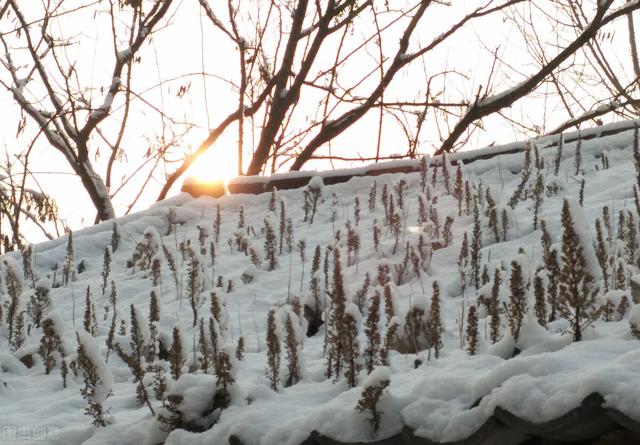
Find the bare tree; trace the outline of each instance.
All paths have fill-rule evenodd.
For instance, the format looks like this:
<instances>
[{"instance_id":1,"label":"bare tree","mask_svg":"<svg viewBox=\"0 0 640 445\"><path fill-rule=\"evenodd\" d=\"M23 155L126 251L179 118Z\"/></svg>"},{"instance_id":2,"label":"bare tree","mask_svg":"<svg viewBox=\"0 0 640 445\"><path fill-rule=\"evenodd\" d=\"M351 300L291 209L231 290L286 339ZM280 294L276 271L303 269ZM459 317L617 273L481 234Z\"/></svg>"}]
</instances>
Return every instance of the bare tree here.
<instances>
[{"instance_id":1,"label":"bare tree","mask_svg":"<svg viewBox=\"0 0 640 445\"><path fill-rule=\"evenodd\" d=\"M36 138L43 134L48 143L62 155L74 173L79 177L97 212L97 221L115 217L109 189L112 165L121 152L121 142L127 124L131 92L131 74L137 53L159 25L171 6L173 0L156 0L152 2L128 1L117 4L110 0L108 13L110 18L112 35L112 57L110 82L100 87L102 100L99 104L93 97L93 85L87 84L90 75L79 71L87 66L69 48L78 45L74 36L65 36L58 20L65 16L92 8L98 13L95 2L81 4L73 9L64 9L63 3L46 0L37 5L30 5L26 11L14 0L8 0L0 11L0 15L9 29L2 32L0 37L5 53L2 63L9 77L1 83L11 94L23 113L29 116L39 129ZM119 128L113 137L104 135L99 129L111 115L115 98L122 95L124 102L119 118ZM97 154L96 144L92 143L95 137L101 138L111 148L105 176L97 172L92 160Z\"/></svg>"},{"instance_id":2,"label":"bare tree","mask_svg":"<svg viewBox=\"0 0 640 445\"><path fill-rule=\"evenodd\" d=\"M252 7L260 10L242 11L239 2L228 0L224 6L213 6L205 0L199 0L203 11L215 28L235 44L239 54L238 106L213 129L192 155L188 156L168 178L158 198L163 199L175 181L234 123L241 127L244 119L251 119L251 131L258 133L246 171L249 176L275 170L285 165L296 171L313 157L318 149L342 134L371 111L378 110L380 114L375 161L380 159L379 149L383 115L388 107L457 108L467 103L444 104L434 100L419 101L403 100L385 103L384 94L399 72L446 42L469 22L499 12L523 0L510 0L499 2L490 0L460 17L456 22L427 44L412 48L417 29L428 11L442 5L436 1L407 2L401 7L394 9L387 3L377 4L370 0L362 2L352 0L317 2L302 0L290 2L289 10L273 1ZM247 13L255 24L250 35L241 35L237 17ZM382 39L400 38L391 55L383 48ZM362 59L372 47L378 53L375 64L361 64ZM274 30L278 37L270 46L265 43L265 34L271 35ZM242 134L239 129L238 142L239 159L242 163ZM418 137L408 153L415 156ZM313 118L305 118L310 109L314 109ZM376 24L372 29L367 28L370 23Z\"/></svg>"},{"instance_id":3,"label":"bare tree","mask_svg":"<svg viewBox=\"0 0 640 445\"><path fill-rule=\"evenodd\" d=\"M30 175L29 159L33 145L24 152L14 156L7 152L4 161L0 166L0 253L23 248L28 242L26 234L35 230L41 232L48 240L61 235L58 218L58 211L56 202L39 188L40 184L36 183L36 188L29 187L27 183ZM51 222L56 233L50 233L48 226Z\"/></svg>"},{"instance_id":4,"label":"bare tree","mask_svg":"<svg viewBox=\"0 0 640 445\"><path fill-rule=\"evenodd\" d=\"M635 26L633 15L634 9L625 6L619 11L627 16L626 37L621 23L607 32L602 31L597 38L590 40L577 55L578 59L572 65L565 78L556 80L558 97L559 95L569 117L547 133L555 134L590 121L600 126L603 122L602 116L613 115L625 119L636 118L640 112L640 62L638 55ZM588 5L572 0L565 0L558 5L563 13L561 20L572 25L567 28L575 35L579 33L585 28L588 15L586 11ZM570 78L580 78L587 80L589 87L581 90L581 96L579 99L571 86ZM629 51L620 51L625 38ZM560 20L556 16L550 23L555 24Z\"/></svg>"},{"instance_id":5,"label":"bare tree","mask_svg":"<svg viewBox=\"0 0 640 445\"><path fill-rule=\"evenodd\" d=\"M455 151L491 117L521 128L526 134L546 132L547 115L533 125L513 117L507 109L524 97L541 97L546 102L558 101L563 108L553 116L558 131L616 112L625 117L638 115L639 68L633 14L640 6L639 2L627 2L614 9L614 0L555 0L551 3L519 0L496 0L453 6L439 0L405 0L387 3L370 0L305 0L252 2L199 0L188 7L199 8L202 42L186 41L183 45L200 49L201 72L193 73L188 66L166 76L157 57L158 51L173 56L170 49L154 42L169 35L173 20L180 20L184 7L176 8L171 0L79 2L77 6L46 0L28 9L11 0L0 5L0 40L4 49L0 80L22 112L18 134L31 138L29 146L53 146L81 181L97 211L97 221L115 217L113 197L125 189L135 188L126 210L131 210L153 179L159 181L161 200L202 154L227 134L236 142L237 173L253 175L285 169L300 170L309 160L374 160L415 157L428 140L437 153ZM499 49L486 46L488 77L480 83L465 58L442 60L442 50L459 44L458 39L473 26L488 23L520 32L525 42L526 63L512 64ZM85 19L108 25L111 33L102 37L92 60L110 68L103 81L94 80L91 63L84 60L79 38L64 23ZM630 74L623 75L613 67L605 32L618 19L626 19ZM145 154L127 148L148 129L137 128L142 108L159 116L159 136L151 141ZM364 153L334 153L332 145L372 124L377 131L369 131ZM225 100L216 104L217 122L209 124L208 88L225 85ZM175 100L203 95L204 113L192 106L188 119L175 109ZM192 128L206 129L207 134L193 152L180 146L184 133ZM403 135L407 142L391 155L381 150L389 135ZM543 34L535 28L539 15L558 33ZM596 88L585 95L575 93L585 79L582 72ZM236 58L222 60L216 50L222 46L235 52ZM202 88L192 93L191 76L202 77ZM181 83L170 104L164 97L177 81ZM156 70L157 82L153 86L142 66ZM126 165L125 175L116 179L115 169ZM162 98L156 102L145 94L150 91ZM214 46L205 46L205 35L213 38ZM397 78L411 78L411 88Z\"/></svg>"},{"instance_id":6,"label":"bare tree","mask_svg":"<svg viewBox=\"0 0 640 445\"><path fill-rule=\"evenodd\" d=\"M263 122L251 128L259 133L246 173L252 175L267 171L267 163L271 160L271 171L286 165L292 170L299 170L311 159L337 159L331 154L318 156L316 152L349 129L372 110L378 110L380 115L375 156L336 157L345 160L378 160L383 116L388 115L400 125L408 141L407 157L415 156L421 130L425 124L438 129L442 141L436 153L453 151L461 146L472 131L480 127L482 119L497 114L512 125L521 125L502 112L520 99L538 91L543 82L556 82L559 74L578 52L597 44L595 37L609 24L639 8L638 3L630 2L617 9L613 9L613 0L594 2L592 18L577 1L565 0L574 10L577 34L556 46L545 42L529 49L530 57L539 66L533 74L520 73L521 81L502 91L495 91L497 71L512 68L496 51L486 85L477 87L472 97L460 96L444 101L435 98L431 83L440 76L445 85L457 72L455 68L431 74L426 79L426 93L422 101L399 96L391 100L384 97L397 74L417 60L426 65L430 53L446 43L471 21L506 11L509 18L517 14L522 2L516 0L501 2L489 1L466 13L428 43L415 46L416 30L428 11L440 3L427 1L412 3L396 10L375 5L371 2L358 3L350 1L311 4L307 1L296 1L287 15L277 14L278 29L289 31L280 36L272 58L268 57L259 32L250 39L240 36L236 20L238 8L232 0L227 1L229 26L225 25L205 0L199 2L214 25L235 43L240 54L240 61L273 60L260 66L260 73L265 74L265 67L273 67L259 89L259 96L247 94L247 85L254 85L252 70L241 70L239 94L251 97L250 106L240 106L214 129L193 155L186 158L182 166L169 176L160 196L164 197L171 186L196 158L203 152L235 121L260 116ZM623 101L612 100L592 112L566 122L559 130L625 106L638 106L628 94ZM349 58L356 58L359 49L371 51L370 42L378 49L377 65L358 71L345 67ZM400 39L392 54L382 52L382 38L390 33L391 24L398 25L392 30ZM309 101L317 100L317 114L309 124L296 117ZM374 22L376 27L356 44L348 39L364 22ZM322 58L317 55L326 47L337 48L335 58ZM559 52L553 56L539 55L540 51L550 52L557 47ZM272 1L265 16L268 20L276 7ZM328 37L339 31L337 44ZM563 8L563 2L555 1L554 8ZM472 91L473 83L467 80L467 90ZM318 99L313 95L318 90L324 94ZM257 32L269 26L256 25ZM283 24L282 16L291 20Z\"/></svg>"},{"instance_id":7,"label":"bare tree","mask_svg":"<svg viewBox=\"0 0 640 445\"><path fill-rule=\"evenodd\" d=\"M602 54L597 38L603 29L617 19L628 16L634 11L640 8L640 4L636 2L627 2L617 9L613 8L614 0L593 2L594 12L590 19L586 14L585 9L579 1L567 0L566 2L554 1L556 8L568 7L571 12L574 22L574 28L577 32L575 37L561 46L561 50L554 57L541 56L539 61L540 65L535 73L527 76L517 84L494 94L490 94L485 90L479 89L473 101L453 128L435 154L452 151L460 137L476 122L513 104L520 99L532 93L547 79L557 83L557 74L562 64L586 47L595 56L590 62L604 68L607 64L597 57ZM615 97L623 97L624 101L612 100L605 106L579 117L572 117L569 122L558 127L555 131L558 132L587 120L597 117L624 106L637 106L637 102L626 93L626 89L617 83L614 75L607 79L614 85ZM542 43L537 49L546 52L555 46ZM566 98L567 94L559 89L561 99ZM579 79L573 78L573 85L579 83Z\"/></svg>"}]
</instances>

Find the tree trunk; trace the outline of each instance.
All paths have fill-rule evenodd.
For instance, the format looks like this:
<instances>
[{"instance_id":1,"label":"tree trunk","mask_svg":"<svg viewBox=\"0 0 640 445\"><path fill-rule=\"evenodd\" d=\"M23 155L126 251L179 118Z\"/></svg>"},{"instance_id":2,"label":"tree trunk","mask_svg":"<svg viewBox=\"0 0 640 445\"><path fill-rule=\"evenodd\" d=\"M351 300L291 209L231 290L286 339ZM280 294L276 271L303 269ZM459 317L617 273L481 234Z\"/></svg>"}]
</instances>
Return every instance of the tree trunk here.
<instances>
[{"instance_id":1,"label":"tree trunk","mask_svg":"<svg viewBox=\"0 0 640 445\"><path fill-rule=\"evenodd\" d=\"M115 212L107 189L102 178L96 173L88 160L84 161L86 162L74 165L74 170L79 177L93 204L97 212L96 219L96 223L114 218Z\"/></svg>"}]
</instances>

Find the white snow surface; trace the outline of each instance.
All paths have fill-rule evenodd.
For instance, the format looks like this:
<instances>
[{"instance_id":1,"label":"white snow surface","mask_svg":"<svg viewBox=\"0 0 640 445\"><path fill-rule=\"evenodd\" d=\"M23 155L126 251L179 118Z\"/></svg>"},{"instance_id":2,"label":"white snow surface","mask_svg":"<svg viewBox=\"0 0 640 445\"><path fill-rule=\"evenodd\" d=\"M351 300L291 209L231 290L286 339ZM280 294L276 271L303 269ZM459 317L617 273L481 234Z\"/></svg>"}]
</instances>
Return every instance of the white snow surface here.
<instances>
[{"instance_id":1,"label":"white snow surface","mask_svg":"<svg viewBox=\"0 0 640 445\"><path fill-rule=\"evenodd\" d=\"M480 318L478 356L469 356L461 349L458 327L461 307L476 303L476 291L469 285L462 296L457 263L464 231L471 233L474 217L457 213L457 200L446 194L438 168L436 206L439 216L455 215L453 245L434 251L430 266L417 277L408 266L407 282L392 285L396 322L401 330L410 304L426 309L429 305L433 280L440 282L445 344L438 359L419 353L423 363L414 369L415 355L391 351L389 368L378 368L370 377L362 370L356 388L349 388L343 377L337 383L325 377L324 325L315 336L302 338L303 379L298 384L273 392L266 376L266 319L269 308L279 306L279 316L286 314L295 295L308 302L314 246L334 246L334 228L341 231L340 251L346 292L351 299L369 272L372 282L368 296L376 289L378 263L387 263L394 277L394 267L403 261L406 241L416 244L420 230L403 230L396 254L392 255L394 235L383 226L384 212L380 199L383 184L391 187L401 176L407 183L406 226L416 226L420 174L357 177L344 184L324 186L328 197L335 192L340 204L333 209L330 200L319 203L313 225L303 221L302 189L277 191L278 199L287 199L287 215L292 218L295 238L291 254L285 245L274 271L251 266L250 259L228 242L237 230L239 208L244 205L246 223L254 229L245 233L249 244L264 258L262 228L271 194L192 198L185 193L165 200L142 212L117 219L122 238L113 258L109 280L116 281L118 318L129 324L130 305L134 303L140 322L146 325L152 284L150 272L126 267L136 244L148 232L155 233L175 256L178 267L178 288L164 258L160 285L156 288L163 314L157 328L159 337L170 342L173 325L179 325L187 362L177 383L167 374L170 389L188 395L185 409L191 417L207 407L214 391L215 376L199 372L187 374L198 333L192 326L192 309L187 296L187 261L182 261L179 244L189 242L199 252L197 224L210 228L205 248L213 241L216 206L220 205L222 224L213 267L208 254L202 256L206 277L198 311L208 321L211 290L216 290L223 308L221 340L233 358L238 337L244 336L245 352L242 361L233 360L232 402L210 429L195 433L180 429L164 433L146 406L137 406L134 380L129 369L113 351L106 362L106 342L112 311L104 321L104 307L109 305L109 289L101 296L103 249L111 243L112 220L74 233L75 263L84 258L87 269L65 287L59 287L67 237L33 246L32 263L36 282L51 281L50 309L65 334L65 347L71 352L76 349L76 331L99 364L101 376L112 394L105 402L110 423L105 427L95 427L84 413L86 403L79 394L84 381L69 372L67 387L63 389L59 366L46 376L41 358L34 353L34 366L28 369L9 346L5 319L0 326L0 425L29 428L51 427L50 443L129 444L224 444L235 434L246 444L300 444L313 430L340 441L368 441L390 437L408 425L416 434L442 443L462 439L476 431L498 406L532 422L547 422L577 407L586 396L596 391L604 397L606 405L640 421L640 342L629 331L629 318L640 324L638 304L618 322L597 321L585 330L583 342L572 342L567 320L556 320L543 329L531 314L526 316L519 341L520 354L512 358L514 345L504 318L501 341L493 345L485 333L489 317ZM614 232L619 209L635 211L632 192L635 174L631 154L632 130L582 142L582 165L586 182L581 241L591 243L595 218L601 215L603 205L609 206ZM527 277L541 260L540 230L533 230L532 201L529 197L510 211L507 241L496 242L482 210L483 265L487 261L491 278L494 266L506 265L500 299L508 297L508 270L520 247L526 252L517 260L527 264ZM561 239L560 214L564 197L576 201L581 184L573 178L575 143L565 143L559 177L552 176L555 148L541 149L546 183L559 185L558 195L544 197L541 214L556 245ZM473 184L489 186L496 202L506 203L519 182L524 155L517 152L465 165L463 176ZM391 382L380 402L382 420L377 434L355 408L365 384L389 378ZM354 197L360 197L360 252L348 267L345 221L353 221ZM83 331L84 291L88 285L92 288L98 324L95 338ZM36 350L43 331L33 326L21 350ZM378 187L376 209L371 214L366 204L368 191L375 180ZM375 218L382 229L380 249L374 250L371 227ZM21 256L17 253L5 256L5 263L22 275ZM25 311L32 292L29 279L24 281L20 308ZM295 245L302 237L307 241L306 260L303 264ZM606 149L611 168L602 171L599 156ZM8 302L4 268L0 304ZM283 346L280 377L286 377L287 365ZM358 340L362 350L367 343L362 323ZM385 325L384 300L380 301L380 326ZM246 270L255 275L249 284L240 279ZM211 288L222 275L225 288ZM318 275L322 289L325 281L321 265ZM151 399L156 412L161 411L161 402ZM348 312L359 315L357 307L349 304ZM333 263L333 253L329 253L329 279ZM169 214L179 225L169 228ZM279 221L275 214L272 220L277 233ZM227 294L228 280L233 281L233 290ZM332 225L331 212L337 211L337 219ZM119 337L114 340L126 344L129 338ZM585 249L592 255L592 244Z\"/></svg>"},{"instance_id":2,"label":"white snow surface","mask_svg":"<svg viewBox=\"0 0 640 445\"><path fill-rule=\"evenodd\" d=\"M77 333L79 340L85 347L85 353L95 368L98 379L96 385L94 399L98 402L104 404L109 396L111 395L113 389L114 379L112 372L107 366L103 357L101 356L98 344L92 336L81 328Z\"/></svg>"}]
</instances>

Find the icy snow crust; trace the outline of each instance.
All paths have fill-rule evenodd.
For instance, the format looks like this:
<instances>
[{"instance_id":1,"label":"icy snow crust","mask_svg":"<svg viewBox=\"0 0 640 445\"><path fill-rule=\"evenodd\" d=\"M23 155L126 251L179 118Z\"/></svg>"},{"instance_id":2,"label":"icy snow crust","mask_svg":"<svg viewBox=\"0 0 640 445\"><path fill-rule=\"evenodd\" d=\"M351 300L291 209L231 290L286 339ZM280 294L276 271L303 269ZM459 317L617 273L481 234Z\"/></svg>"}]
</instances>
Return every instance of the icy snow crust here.
<instances>
[{"instance_id":1,"label":"icy snow crust","mask_svg":"<svg viewBox=\"0 0 640 445\"><path fill-rule=\"evenodd\" d=\"M246 221L257 230L248 240L264 259L261 229L271 194L245 195L192 199L186 193L159 203L146 211L117 220L123 237L111 264L111 277L117 284L119 316L128 321L130 303L138 308L140 321L147 319L151 282L147 273L125 267L135 245L152 226L175 254L177 243L189 239L193 247L198 247L198 224L212 228L218 203L222 212L222 227L214 275L233 280L234 290L223 297L228 325L225 342L232 352L240 334L245 338L245 358L234 362L235 382L231 404L209 430L197 434L178 429L169 434L162 432L146 406L137 407L132 373L114 352L106 365L113 376L112 395L105 402L111 424L101 429L92 426L79 391L84 382L70 373L67 388L63 390L59 367L46 376L41 359L34 353L35 365L28 370L9 350L3 322L0 348L0 425L33 428L45 425L58 429L51 443L132 444L224 444L233 434L246 444L299 444L314 431L342 442L367 441L393 436L408 425L418 435L440 443L464 439L476 431L499 407L533 423L547 422L576 408L586 396L596 391L604 397L606 405L640 421L640 342L629 333L629 319L606 323L600 320L584 332L584 341L572 344L566 321L559 320L542 329L530 314L525 320L518 346L523 352L512 358L514 344L503 321L503 339L493 346L485 337L485 318L480 318L479 355L471 357L459 348L458 320L463 299L466 307L475 302L475 291L469 289L462 296L456 263L464 231L472 231L473 216L455 217L453 245L434 252L430 268L422 277L425 293L416 278L393 289L400 325L411 300L427 308L433 280L441 284L441 310L446 331L441 358L428 360L421 352L422 365L414 369L415 354L391 353L389 370L381 370L371 378L390 377L391 383L379 403L382 416L380 430L375 435L364 414L354 410L367 377L364 371L359 378L360 386L350 390L344 380L334 383L324 377L324 327L312 338L304 338L302 382L278 392L270 391L265 373L266 314L272 306L285 304L290 272L292 295L299 295L302 266L297 248L280 256L275 271L254 270L254 279L246 285L240 278L251 262L245 255L229 248L227 241L237 229L239 207L244 206ZM302 190L278 191L278 199L284 198L294 225L295 241L304 238L307 244L302 296L308 295L311 260L316 245L327 246L333 242L331 197L335 192L339 201L335 228L343 231L347 219L353 220L354 197L359 195L361 207L359 230L362 238L358 264L347 268L346 248L342 248L346 291L350 297L360 288L365 272L370 272L375 285L376 266L384 258L392 265L400 262L404 254L404 242L392 257L393 236L383 228L380 250L375 252L371 235L372 222L384 220L380 196L383 184L391 186L402 178L407 182L408 226L416 226L419 173L355 178L345 184L326 186L313 226L303 222ZM56 310L56 324L64 327L66 348L76 348L75 331L81 331L86 286L92 289L99 324L95 341L81 334L87 345L96 344L90 353L105 358L109 322L102 319L104 306L108 304L109 290L102 297L102 260L105 246L110 245L112 221L74 233L75 264L85 259L87 270L68 286L51 288L51 310ZM582 142L582 163L586 185L582 222L593 235L594 220L606 204L614 217L620 209L633 209L632 187L634 176L631 149L632 131ZM494 265L503 260L508 266L522 246L529 265L524 273L533 273L540 257L540 232L532 228L532 200L520 202L510 216L508 241L496 243L484 221L482 258ZM517 184L524 157L520 152L478 161L464 167L465 179L490 187L498 206L505 206ZM544 198L542 213L555 244L560 242L560 213L563 197L577 199L581 182L573 176L575 143L566 143L558 178L551 175L556 149L542 150L548 178L560 186L558 196ZM160 337L170 339L173 326L180 323L185 351L192 351L191 309L187 297L178 298L171 273L163 260L161 285L158 291L161 306ZM52 267L63 264L67 237L33 246L34 269L39 278L52 277ZM200 374L174 382L173 389L183 389L194 412L206 405L216 379ZM434 191L440 195L437 206L440 216L457 213L457 201L444 193L440 174ZM373 215L367 209L367 190L377 180L378 202ZM37 349L42 329L32 328L23 349ZM607 151L611 169L595 171L603 150ZM211 268L206 258L204 301L211 287ZM169 214L180 226L168 236ZM418 234L408 229L405 236L414 243ZM360 326L360 346L365 346L364 328ZM30 289L23 289L22 301L28 300ZM631 317L640 318L637 306L631 310ZM208 302L201 309L201 314L208 317ZM287 373L284 356L281 374ZM186 280L186 261L181 276ZM1 303L8 299L4 288ZM23 269L10 259L10 266Z\"/></svg>"}]
</instances>

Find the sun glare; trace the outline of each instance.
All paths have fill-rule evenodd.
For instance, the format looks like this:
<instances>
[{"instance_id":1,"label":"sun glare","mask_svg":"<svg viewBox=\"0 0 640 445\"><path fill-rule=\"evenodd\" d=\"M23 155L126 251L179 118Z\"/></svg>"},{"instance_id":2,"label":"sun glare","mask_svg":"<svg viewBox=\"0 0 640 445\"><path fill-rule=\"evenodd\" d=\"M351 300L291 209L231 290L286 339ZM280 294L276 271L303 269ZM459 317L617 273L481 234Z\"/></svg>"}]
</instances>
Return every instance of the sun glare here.
<instances>
[{"instance_id":1,"label":"sun glare","mask_svg":"<svg viewBox=\"0 0 640 445\"><path fill-rule=\"evenodd\" d=\"M231 156L214 148L204 153L190 168L188 176L197 178L199 182L207 182L219 180L223 180L226 185L231 178L237 176L237 161L235 156Z\"/></svg>"}]
</instances>

